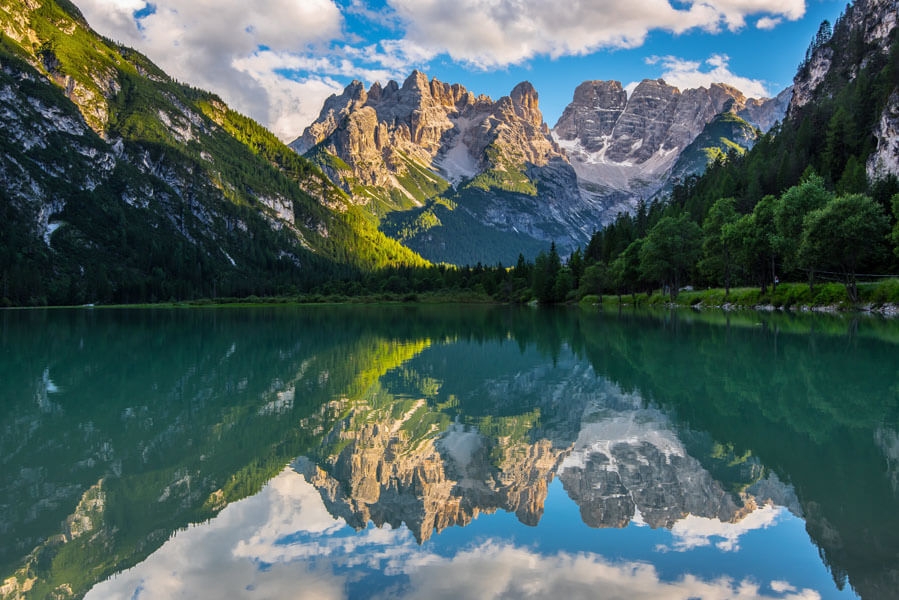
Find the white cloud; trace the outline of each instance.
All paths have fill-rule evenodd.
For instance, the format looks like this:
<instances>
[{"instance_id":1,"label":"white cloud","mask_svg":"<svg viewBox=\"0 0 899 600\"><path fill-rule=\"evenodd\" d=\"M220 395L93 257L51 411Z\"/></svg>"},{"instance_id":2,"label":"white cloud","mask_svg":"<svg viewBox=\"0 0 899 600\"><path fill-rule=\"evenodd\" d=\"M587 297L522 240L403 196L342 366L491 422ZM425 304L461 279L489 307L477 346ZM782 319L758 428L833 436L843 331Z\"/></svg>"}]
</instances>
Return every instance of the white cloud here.
<instances>
[{"instance_id":1,"label":"white cloud","mask_svg":"<svg viewBox=\"0 0 899 600\"><path fill-rule=\"evenodd\" d=\"M406 26L406 39L428 49L435 56L445 52L455 59L486 69L520 63L538 55L558 56L587 54L601 48L631 48L641 45L650 31L660 29L679 34L696 28L708 31L736 30L744 26L746 17L758 14L774 15L793 20L801 18L805 11L805 0L715 0L708 2L688 2L686 8L676 8L667 0L633 0L626 3L615 0L600 0L563 6L542 0L460 0L450 3L439 0L388 0L389 4Z\"/></svg>"},{"instance_id":2,"label":"white cloud","mask_svg":"<svg viewBox=\"0 0 899 600\"><path fill-rule=\"evenodd\" d=\"M270 70L262 70L256 57L260 52L305 55L342 35L343 17L334 0L269 0L249 3L233 0L153 1L152 12L136 21L134 11L147 10L148 4L141 0L80 0L79 6L92 26L105 35L142 51L168 73L177 79L219 94L234 108L266 124L283 139L290 139L301 133L303 127L316 117L324 99L340 87L320 75L301 82L291 81Z\"/></svg>"},{"instance_id":3,"label":"white cloud","mask_svg":"<svg viewBox=\"0 0 899 600\"><path fill-rule=\"evenodd\" d=\"M748 532L767 528L776 524L781 515L785 513L786 509L769 505L765 505L748 514L741 520L734 523L724 522L717 519L689 515L675 523L671 529L674 538L672 547L659 547L659 550L672 550L681 552L714 544L717 549L727 552L739 551L739 539Z\"/></svg>"},{"instance_id":4,"label":"white cloud","mask_svg":"<svg viewBox=\"0 0 899 600\"><path fill-rule=\"evenodd\" d=\"M93 26L104 35L139 49L175 78L218 94L237 110L265 124L284 140L291 140L316 118L325 98L352 78L368 83L405 78L413 68L427 70L429 61L446 56L462 64L485 69L521 64L537 56L585 55L602 48L631 48L641 46L650 31L663 30L677 34L697 29L712 32L741 29L752 16L758 28L771 28L783 20L799 19L805 13L805 0L689 0L673 3L669 0L598 0L561 6L544 0L386 0L386 6L375 8L365 0L266 0L248 3L241 0L154 0L79 0L79 7ZM764 87L758 82L735 77L725 66L711 70L703 81L727 81L751 95ZM388 32L391 39L366 39L367 29L360 22L379 32ZM678 70L671 75L687 81L689 73ZM691 79L701 77L697 67Z\"/></svg>"},{"instance_id":5,"label":"white cloud","mask_svg":"<svg viewBox=\"0 0 899 600\"><path fill-rule=\"evenodd\" d=\"M766 16L759 19L756 23L756 27L761 30L772 30L784 20L781 18L774 18Z\"/></svg>"},{"instance_id":6,"label":"white cloud","mask_svg":"<svg viewBox=\"0 0 899 600\"><path fill-rule=\"evenodd\" d=\"M729 68L729 57L721 54L713 54L703 61L693 61L673 56L658 57L654 56L646 59L647 64L654 65L658 64L663 68L660 76L667 83L682 89L708 87L713 83L725 83L738 89L748 97L760 98L767 97L771 95L762 81L739 76L731 72Z\"/></svg>"},{"instance_id":7,"label":"white cloud","mask_svg":"<svg viewBox=\"0 0 899 600\"><path fill-rule=\"evenodd\" d=\"M477 598L595 598L599 589L604 599L740 599L820 600L819 594L781 579L764 579L704 578L687 573L672 580L663 580L655 566L641 561L610 560L596 553L540 553L537 549L489 539L442 556L416 544L408 529L371 528L348 536L346 523L329 515L317 490L289 467L254 496L229 505L212 521L178 532L144 562L94 587L85 598L114 600L192 597L335 599L346 597L347 577L361 583L373 574L375 582L384 583L383 575L408 579L408 586L369 590L375 597L417 599L470 597Z\"/></svg>"},{"instance_id":8,"label":"white cloud","mask_svg":"<svg viewBox=\"0 0 899 600\"><path fill-rule=\"evenodd\" d=\"M663 581L654 566L639 562L611 562L593 553L542 555L527 548L489 541L452 557L435 557L422 564L410 564L407 571L413 586L404 599L454 598L459 596L459 582L464 581L468 596L487 599L498 598L596 598L599 590L605 600L630 599L674 599L701 598L712 600L727 598L731 600L777 598L793 600L820 600L820 594L810 589L797 590L785 582L778 580L776 594L765 593L759 584L748 580L737 581L726 577L709 580L686 574L673 581Z\"/></svg>"}]
</instances>

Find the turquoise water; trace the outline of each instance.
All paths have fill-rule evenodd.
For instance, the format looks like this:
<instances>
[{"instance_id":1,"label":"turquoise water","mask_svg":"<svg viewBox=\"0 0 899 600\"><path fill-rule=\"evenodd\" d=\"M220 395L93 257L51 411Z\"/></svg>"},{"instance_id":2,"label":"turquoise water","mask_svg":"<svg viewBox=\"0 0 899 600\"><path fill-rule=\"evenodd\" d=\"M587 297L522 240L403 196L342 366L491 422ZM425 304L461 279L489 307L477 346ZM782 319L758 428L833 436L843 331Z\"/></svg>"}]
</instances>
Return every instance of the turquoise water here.
<instances>
[{"instance_id":1,"label":"turquoise water","mask_svg":"<svg viewBox=\"0 0 899 600\"><path fill-rule=\"evenodd\" d=\"M863 318L774 315L618 314L483 307L361 307L0 311L0 597L177 598L891 598L899 593L899 323Z\"/></svg>"}]
</instances>

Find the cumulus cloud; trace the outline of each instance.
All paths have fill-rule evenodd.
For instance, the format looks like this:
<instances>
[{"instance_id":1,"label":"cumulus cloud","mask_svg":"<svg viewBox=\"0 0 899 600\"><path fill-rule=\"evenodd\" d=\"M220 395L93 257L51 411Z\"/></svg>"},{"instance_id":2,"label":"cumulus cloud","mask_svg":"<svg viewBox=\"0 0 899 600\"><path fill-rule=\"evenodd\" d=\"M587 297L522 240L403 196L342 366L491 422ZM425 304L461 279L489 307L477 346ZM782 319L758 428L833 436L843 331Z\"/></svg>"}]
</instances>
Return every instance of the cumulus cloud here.
<instances>
[{"instance_id":1,"label":"cumulus cloud","mask_svg":"<svg viewBox=\"0 0 899 600\"><path fill-rule=\"evenodd\" d=\"M233 1L197 0L190 2L160 0L150 3L140 0L80 0L79 6L92 26L105 35L142 51L174 78L220 94L234 108L259 120L285 139L300 133L303 126L315 118L324 98L339 87L333 82L314 73L305 80L291 81L270 70L260 70L259 52L310 55L342 35L343 15L334 0L270 0L250 3Z\"/></svg>"},{"instance_id":2,"label":"cumulus cloud","mask_svg":"<svg viewBox=\"0 0 899 600\"><path fill-rule=\"evenodd\" d=\"M489 541L471 549L460 552L452 557L435 557L416 565L409 565L408 573L412 584L410 592L402 597L409 599L449 598L458 596L460 580L464 582L472 597L485 598L595 598L599 589L603 599L673 599L696 598L731 600L777 598L793 600L820 600L820 594L810 589L799 590L783 581L776 581L777 590L769 585L774 593L766 592L759 583L748 580L734 580L726 577L710 580L687 574L674 581L663 580L654 566L640 562L612 562L592 553L573 554L563 553L542 555L527 548Z\"/></svg>"},{"instance_id":3,"label":"cumulus cloud","mask_svg":"<svg viewBox=\"0 0 899 600\"><path fill-rule=\"evenodd\" d=\"M782 18L774 18L766 16L760 18L756 23L756 27L761 30L771 30L780 24L783 20Z\"/></svg>"},{"instance_id":4,"label":"cumulus cloud","mask_svg":"<svg viewBox=\"0 0 899 600\"><path fill-rule=\"evenodd\" d=\"M291 140L316 118L325 98L356 78L368 83L405 78L413 68L427 69L430 61L445 57L473 68L486 69L522 64L538 56L586 55L602 48L633 48L642 45L650 31L663 30L678 34L693 30L715 32L739 30L753 17L757 28L772 28L782 21L802 18L806 0L633 0L629 2L606 0L576 3L563 7L541 0L387 0L379 7L365 0L266 0L248 3L241 0L153 0L79 0L79 6L93 27L103 34L140 50L175 78L220 94L232 107L262 122L284 140ZM726 65L707 71L695 69L692 78L731 82L753 96L761 84L741 79L728 72ZM366 39L368 30L378 31L383 39ZM689 74L682 69L672 74L685 81Z\"/></svg>"},{"instance_id":5,"label":"cumulus cloud","mask_svg":"<svg viewBox=\"0 0 899 600\"><path fill-rule=\"evenodd\" d=\"M673 543L671 547L659 546L659 551L672 550L681 552L712 545L722 551L731 552L739 550L739 539L750 531L765 529L774 525L787 510L783 508L770 505L765 505L755 510L736 523L725 522L715 519L689 515L674 524L671 530L673 535Z\"/></svg>"},{"instance_id":6,"label":"cumulus cloud","mask_svg":"<svg viewBox=\"0 0 899 600\"><path fill-rule=\"evenodd\" d=\"M450 3L439 0L387 0L405 25L407 40L430 50L433 55L446 53L455 59L486 69L520 63L538 55L558 56L587 54L602 48L631 48L641 45L651 30L664 30L679 34L696 28L714 32L725 30L734 31L743 27L748 16L762 14L794 20L803 17L805 10L805 0L719 0L671 4L668 0L634 0L626 3L610 0L579 3L561 8L557 4L540 0L460 0Z\"/></svg>"},{"instance_id":7,"label":"cumulus cloud","mask_svg":"<svg viewBox=\"0 0 899 600\"><path fill-rule=\"evenodd\" d=\"M213 521L178 532L144 562L94 587L86 599L122 600L150 598L195 597L333 599L346 597L348 579L369 586L368 590L375 597L417 599L469 597L484 598L595 598L599 589L605 599L741 599L820 600L820 594L779 579L706 578L687 573L670 580L662 577L654 565L640 561L611 560L595 553L541 552L537 549L495 539L482 540L444 555L416 544L408 529L372 528L353 533L344 521L330 517L317 490L288 467L257 495L227 506Z\"/></svg>"},{"instance_id":8,"label":"cumulus cloud","mask_svg":"<svg viewBox=\"0 0 899 600\"><path fill-rule=\"evenodd\" d=\"M763 98L771 95L762 81L739 76L730 71L729 64L729 56L721 54L713 54L703 61L694 61L672 56L655 56L645 59L648 64L661 66L662 70L660 77L670 84L682 89L708 87L713 83L725 83L738 89L748 97Z\"/></svg>"}]
</instances>

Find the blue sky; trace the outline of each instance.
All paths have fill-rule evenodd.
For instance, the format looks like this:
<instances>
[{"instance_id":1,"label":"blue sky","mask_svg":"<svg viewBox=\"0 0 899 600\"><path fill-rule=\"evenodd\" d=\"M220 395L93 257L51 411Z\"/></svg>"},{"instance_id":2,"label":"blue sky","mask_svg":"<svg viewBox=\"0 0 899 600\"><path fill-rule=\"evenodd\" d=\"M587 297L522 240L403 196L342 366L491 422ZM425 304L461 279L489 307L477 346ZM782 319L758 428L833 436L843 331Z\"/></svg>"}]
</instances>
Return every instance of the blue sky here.
<instances>
[{"instance_id":1,"label":"blue sky","mask_svg":"<svg viewBox=\"0 0 899 600\"><path fill-rule=\"evenodd\" d=\"M820 0L574 0L563 3L529 0L263 0L250 3L241 0L75 0L91 24L100 33L142 51L177 79L218 93L229 105L266 125L287 142L297 136L318 114L325 98L356 78L369 85L375 81L404 80L414 68L447 83L460 83L474 93L500 98L525 79L536 87L546 122L553 126L580 82L593 79L617 80L628 86L646 78L661 78L683 89L720 81L736 86L749 96L774 95L790 84L800 60L823 18L834 22L845 5L842 1Z\"/></svg>"}]
</instances>

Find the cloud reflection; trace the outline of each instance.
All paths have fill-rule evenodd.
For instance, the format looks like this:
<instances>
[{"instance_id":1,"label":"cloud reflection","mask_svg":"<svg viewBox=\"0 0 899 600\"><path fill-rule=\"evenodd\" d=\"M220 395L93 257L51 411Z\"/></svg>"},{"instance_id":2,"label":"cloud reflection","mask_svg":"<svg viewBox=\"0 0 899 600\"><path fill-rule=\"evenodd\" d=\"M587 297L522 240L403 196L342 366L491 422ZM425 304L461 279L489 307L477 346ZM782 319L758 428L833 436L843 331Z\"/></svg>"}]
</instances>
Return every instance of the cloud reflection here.
<instances>
[{"instance_id":1,"label":"cloud reflection","mask_svg":"<svg viewBox=\"0 0 899 600\"><path fill-rule=\"evenodd\" d=\"M150 600L165 598L298 598L335 599L359 595L349 591L362 589L365 596L384 598L543 598L547 597L584 598L745 598L812 599L821 597L815 591L797 588L783 580L761 582L728 578L706 579L687 574L673 581L664 581L653 565L636 561L611 561L595 553L541 553L535 548L518 546L505 540L485 539L447 556L438 555L435 545L418 546L408 529L372 528L356 533L341 520L330 517L316 489L289 467L255 496L228 506L213 521L181 531L141 564L93 588L86 598ZM687 520L682 534L675 532L675 550L698 545L710 536L720 536L731 550L742 531L769 526L780 512L769 506L758 511L759 517L743 526L722 523L720 529L703 529L710 519Z\"/></svg>"},{"instance_id":2,"label":"cloud reflection","mask_svg":"<svg viewBox=\"0 0 899 600\"><path fill-rule=\"evenodd\" d=\"M684 599L693 598L716 599L817 599L821 596L813 590L798 590L783 581L772 581L766 586L747 580L738 581L724 577L713 580L705 580L688 574L675 581L662 581L654 565L640 562L615 563L593 553L541 555L529 549L503 543L489 542L451 557L412 567L409 572L411 583L410 589L404 597L410 599L423 599L471 597L484 599L505 598L602 598L607 600L620 599ZM459 592L459 582L465 582L466 590Z\"/></svg>"},{"instance_id":3,"label":"cloud reflection","mask_svg":"<svg viewBox=\"0 0 899 600\"><path fill-rule=\"evenodd\" d=\"M674 539L672 546L661 546L656 549L663 550L685 551L714 544L718 550L730 552L739 550L739 538L750 531L765 529L775 524L783 514L787 512L785 508L772 505L766 505L751 512L741 520L733 523L723 522L717 519L708 518L690 515L675 523L671 529Z\"/></svg>"}]
</instances>

